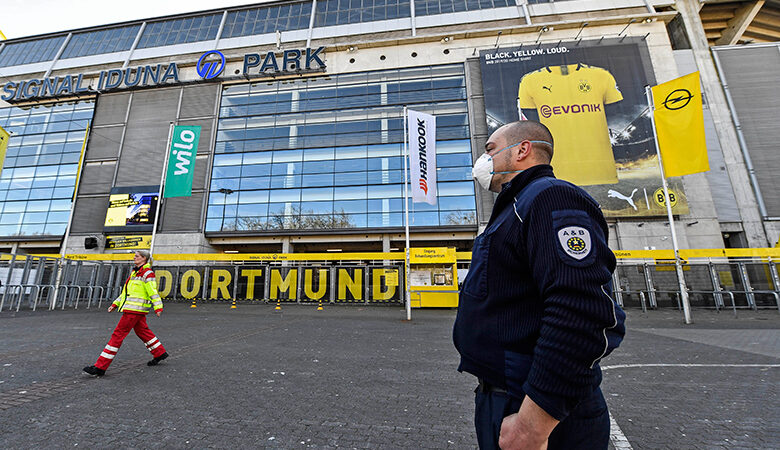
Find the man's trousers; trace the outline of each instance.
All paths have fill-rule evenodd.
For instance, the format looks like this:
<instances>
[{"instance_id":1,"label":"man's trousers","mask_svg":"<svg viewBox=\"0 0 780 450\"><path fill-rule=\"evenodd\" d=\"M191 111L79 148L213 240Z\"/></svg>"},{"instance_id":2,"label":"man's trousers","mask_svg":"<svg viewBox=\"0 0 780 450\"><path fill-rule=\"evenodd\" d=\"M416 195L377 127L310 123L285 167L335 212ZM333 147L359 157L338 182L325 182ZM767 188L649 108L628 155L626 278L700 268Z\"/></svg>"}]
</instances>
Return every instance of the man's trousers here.
<instances>
[{"instance_id":1,"label":"man's trousers","mask_svg":"<svg viewBox=\"0 0 780 450\"><path fill-rule=\"evenodd\" d=\"M558 424L551 434L548 441L548 450L564 449L569 450L604 450L608 448L610 428L609 414L601 390L597 389L590 397L584 400L572 410L571 414ZM502 392L483 392L477 387L476 397L475 422L478 442L481 450L488 450L499 449L498 443L501 425L504 417L519 412L522 400Z\"/></svg>"},{"instance_id":2,"label":"man's trousers","mask_svg":"<svg viewBox=\"0 0 780 450\"><path fill-rule=\"evenodd\" d=\"M99 357L94 366L105 371L112 362L124 340L131 330L134 330L136 334L144 343L147 348L155 358L166 352L164 348L153 332L148 327L146 321L146 315L142 314L126 312L122 316L113 333L108 343Z\"/></svg>"}]
</instances>

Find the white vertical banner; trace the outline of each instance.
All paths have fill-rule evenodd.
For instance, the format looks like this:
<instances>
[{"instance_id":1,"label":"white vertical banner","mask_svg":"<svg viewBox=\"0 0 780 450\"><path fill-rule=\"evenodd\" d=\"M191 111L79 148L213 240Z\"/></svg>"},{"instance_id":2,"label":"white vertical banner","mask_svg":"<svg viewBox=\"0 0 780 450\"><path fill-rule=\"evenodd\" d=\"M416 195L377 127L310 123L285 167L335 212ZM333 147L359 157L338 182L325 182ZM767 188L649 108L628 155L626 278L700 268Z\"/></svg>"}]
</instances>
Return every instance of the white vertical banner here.
<instances>
[{"instance_id":1,"label":"white vertical banner","mask_svg":"<svg viewBox=\"0 0 780 450\"><path fill-rule=\"evenodd\" d=\"M436 155L436 120L435 116L408 109L408 144L410 163L412 198L413 202L424 202L434 206L437 202Z\"/></svg>"}]
</instances>

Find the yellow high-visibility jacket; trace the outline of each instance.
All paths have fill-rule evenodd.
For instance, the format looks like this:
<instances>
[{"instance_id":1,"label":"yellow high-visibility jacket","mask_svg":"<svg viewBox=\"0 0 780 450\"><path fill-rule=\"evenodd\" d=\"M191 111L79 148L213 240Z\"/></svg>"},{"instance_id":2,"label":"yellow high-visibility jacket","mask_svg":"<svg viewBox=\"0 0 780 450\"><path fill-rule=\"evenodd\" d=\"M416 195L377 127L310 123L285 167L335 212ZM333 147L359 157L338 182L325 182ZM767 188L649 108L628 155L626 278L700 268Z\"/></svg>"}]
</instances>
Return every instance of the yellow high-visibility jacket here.
<instances>
[{"instance_id":1,"label":"yellow high-visibility jacket","mask_svg":"<svg viewBox=\"0 0 780 450\"><path fill-rule=\"evenodd\" d=\"M163 309L163 304L160 296L157 290L157 285L154 272L151 270L151 266L148 263L138 269L134 268L125 284L119 297L112 304L118 307L120 312L129 312L147 314L153 306L155 312Z\"/></svg>"}]
</instances>

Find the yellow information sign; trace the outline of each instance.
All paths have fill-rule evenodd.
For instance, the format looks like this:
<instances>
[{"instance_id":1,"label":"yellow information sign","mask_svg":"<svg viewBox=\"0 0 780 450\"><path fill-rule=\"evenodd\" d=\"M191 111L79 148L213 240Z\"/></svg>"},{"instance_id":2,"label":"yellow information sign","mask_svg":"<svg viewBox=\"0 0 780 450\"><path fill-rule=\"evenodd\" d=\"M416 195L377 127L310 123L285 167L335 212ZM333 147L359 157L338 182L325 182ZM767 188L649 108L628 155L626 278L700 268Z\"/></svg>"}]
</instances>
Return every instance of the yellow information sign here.
<instances>
[{"instance_id":1,"label":"yellow information sign","mask_svg":"<svg viewBox=\"0 0 780 450\"><path fill-rule=\"evenodd\" d=\"M396 271L388 271L390 270L384 272L385 278L385 284L389 286L398 286L399 284L399 273Z\"/></svg>"},{"instance_id":2,"label":"yellow information sign","mask_svg":"<svg viewBox=\"0 0 780 450\"><path fill-rule=\"evenodd\" d=\"M0 126L0 173L2 170L2 168L5 158L7 147L10 137L9 133Z\"/></svg>"},{"instance_id":3,"label":"yellow information sign","mask_svg":"<svg viewBox=\"0 0 780 450\"><path fill-rule=\"evenodd\" d=\"M655 264L655 270L660 272L665 271L676 271L676 265L674 260L656 259ZM688 265L688 260L681 260L680 263L683 271L688 271L691 269Z\"/></svg>"},{"instance_id":4,"label":"yellow information sign","mask_svg":"<svg viewBox=\"0 0 780 450\"><path fill-rule=\"evenodd\" d=\"M439 247L441 248L410 248L410 262L414 264L437 263L455 263L457 259L455 249L453 248Z\"/></svg>"},{"instance_id":5,"label":"yellow information sign","mask_svg":"<svg viewBox=\"0 0 780 450\"><path fill-rule=\"evenodd\" d=\"M106 249L149 249L151 245L151 235L127 235L123 236L106 236Z\"/></svg>"}]
</instances>

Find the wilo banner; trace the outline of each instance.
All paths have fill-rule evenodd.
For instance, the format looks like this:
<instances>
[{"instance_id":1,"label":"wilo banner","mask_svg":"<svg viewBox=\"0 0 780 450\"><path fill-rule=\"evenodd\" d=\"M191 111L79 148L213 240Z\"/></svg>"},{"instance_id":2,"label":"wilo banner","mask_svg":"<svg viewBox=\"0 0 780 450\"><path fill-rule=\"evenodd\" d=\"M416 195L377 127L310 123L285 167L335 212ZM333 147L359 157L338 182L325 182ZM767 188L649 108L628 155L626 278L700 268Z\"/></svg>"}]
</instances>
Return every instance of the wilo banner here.
<instances>
[{"instance_id":1,"label":"wilo banner","mask_svg":"<svg viewBox=\"0 0 780 450\"><path fill-rule=\"evenodd\" d=\"M412 198L414 202L424 202L434 206L437 202L436 159L436 120L435 116L411 110L408 110L408 127Z\"/></svg>"},{"instance_id":2,"label":"wilo banner","mask_svg":"<svg viewBox=\"0 0 780 450\"><path fill-rule=\"evenodd\" d=\"M201 126L175 126L169 151L168 166L165 182L163 198L180 197L186 197L191 196L195 162Z\"/></svg>"}]
</instances>

